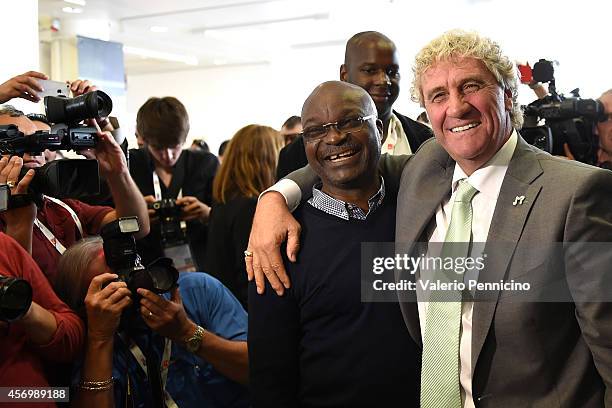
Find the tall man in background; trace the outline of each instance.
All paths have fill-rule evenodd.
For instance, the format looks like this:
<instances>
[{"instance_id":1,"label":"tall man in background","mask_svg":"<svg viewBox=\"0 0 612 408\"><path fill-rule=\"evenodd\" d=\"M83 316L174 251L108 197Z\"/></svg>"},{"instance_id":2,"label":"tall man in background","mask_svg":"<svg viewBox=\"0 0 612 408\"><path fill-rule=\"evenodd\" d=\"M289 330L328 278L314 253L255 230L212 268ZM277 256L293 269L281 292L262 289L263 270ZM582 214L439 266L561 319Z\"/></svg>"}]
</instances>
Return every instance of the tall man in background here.
<instances>
[{"instance_id":1,"label":"tall man in background","mask_svg":"<svg viewBox=\"0 0 612 408\"><path fill-rule=\"evenodd\" d=\"M414 153L425 140L432 136L431 130L427 126L417 122L393 110L393 105L399 96L400 86L400 68L395 44L387 37L379 32L371 31L357 33L349 39L346 46L344 63L340 66L340 80L362 87L370 94L376 106L379 119L383 122L383 136L381 154L387 153L396 155ZM277 174L278 180L290 172L306 165L307 161L304 149L304 140L299 137L283 149L280 154Z\"/></svg>"}]
</instances>

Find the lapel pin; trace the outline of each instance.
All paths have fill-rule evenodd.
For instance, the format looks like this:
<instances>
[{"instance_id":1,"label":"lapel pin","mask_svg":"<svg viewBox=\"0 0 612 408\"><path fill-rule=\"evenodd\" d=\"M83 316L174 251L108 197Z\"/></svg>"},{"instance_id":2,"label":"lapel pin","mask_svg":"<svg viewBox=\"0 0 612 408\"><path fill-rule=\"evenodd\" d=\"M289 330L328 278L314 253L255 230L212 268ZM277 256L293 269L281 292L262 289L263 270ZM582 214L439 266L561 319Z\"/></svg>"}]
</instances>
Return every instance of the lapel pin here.
<instances>
[{"instance_id":1,"label":"lapel pin","mask_svg":"<svg viewBox=\"0 0 612 408\"><path fill-rule=\"evenodd\" d=\"M516 197L513 203L512 204L513 206L522 205L525 198L525 196L516 196Z\"/></svg>"}]
</instances>

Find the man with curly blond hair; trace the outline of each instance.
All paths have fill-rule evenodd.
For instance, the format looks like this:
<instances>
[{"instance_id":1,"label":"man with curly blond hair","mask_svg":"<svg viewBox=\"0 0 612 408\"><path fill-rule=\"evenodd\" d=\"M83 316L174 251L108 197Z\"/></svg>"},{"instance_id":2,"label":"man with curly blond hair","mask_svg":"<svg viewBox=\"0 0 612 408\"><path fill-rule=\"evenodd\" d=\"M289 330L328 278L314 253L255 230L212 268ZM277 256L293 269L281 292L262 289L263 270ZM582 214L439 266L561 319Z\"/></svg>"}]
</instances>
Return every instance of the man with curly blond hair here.
<instances>
[{"instance_id":1,"label":"man with curly blond hair","mask_svg":"<svg viewBox=\"0 0 612 408\"><path fill-rule=\"evenodd\" d=\"M446 275L435 271L428 277L446 283L450 277L469 286L469 291L456 284L441 289L447 301L417 289L415 293L399 292L404 321L413 338L422 348L420 403L422 408L501 407L612 407L612 288L609 283L612 273L612 206L612 172L552 156L526 143L518 132L523 121L517 102L517 69L497 43L476 33L453 29L430 42L416 55L412 95L426 110L436 139L424 143L416 154L403 162L396 220L396 242L413 254L413 242L427 243L428 252L440 242L442 256L450 251L458 258L484 258L484 266L468 276L456 268ZM287 253L290 259L297 253L299 227L287 212L283 197L271 192L261 197L251 231L247 268L259 282L265 274L277 292L289 285L283 267L276 261L280 244L288 234ZM307 170L288 176L300 186L285 182L280 189L291 205L313 180ZM393 175L383 173L392 158L381 158L384 181L393 182ZM422 282L425 272L422 268L410 278Z\"/></svg>"}]
</instances>

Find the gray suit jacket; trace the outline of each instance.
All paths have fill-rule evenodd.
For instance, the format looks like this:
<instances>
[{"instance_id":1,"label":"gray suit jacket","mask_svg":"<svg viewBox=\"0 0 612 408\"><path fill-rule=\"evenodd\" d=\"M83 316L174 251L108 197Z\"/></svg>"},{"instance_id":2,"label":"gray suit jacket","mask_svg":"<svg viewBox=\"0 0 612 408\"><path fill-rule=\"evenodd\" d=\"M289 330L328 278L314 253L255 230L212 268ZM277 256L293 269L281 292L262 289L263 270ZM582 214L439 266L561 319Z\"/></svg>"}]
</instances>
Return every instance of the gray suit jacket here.
<instances>
[{"instance_id":1,"label":"gray suit jacket","mask_svg":"<svg viewBox=\"0 0 612 408\"><path fill-rule=\"evenodd\" d=\"M530 282L535 298L503 292L490 292L488 297L476 295L473 312L472 345L473 391L476 407L593 407L612 406L612 304L600 300L612 300L612 172L553 157L529 145L520 138L501 188L485 248L488 258L478 281L496 282L502 279ZM396 241L400 243L427 241L439 204L449 196L455 163L434 139L426 142L404 167L398 196ZM416 341L422 344L417 306L414 302L402 302L401 306L407 327ZM600 242L607 251L594 253L587 243ZM565 259L560 248L581 249ZM516 196L525 196L523 205L512 205ZM539 296L545 297L548 302L537 302Z\"/></svg>"}]
</instances>

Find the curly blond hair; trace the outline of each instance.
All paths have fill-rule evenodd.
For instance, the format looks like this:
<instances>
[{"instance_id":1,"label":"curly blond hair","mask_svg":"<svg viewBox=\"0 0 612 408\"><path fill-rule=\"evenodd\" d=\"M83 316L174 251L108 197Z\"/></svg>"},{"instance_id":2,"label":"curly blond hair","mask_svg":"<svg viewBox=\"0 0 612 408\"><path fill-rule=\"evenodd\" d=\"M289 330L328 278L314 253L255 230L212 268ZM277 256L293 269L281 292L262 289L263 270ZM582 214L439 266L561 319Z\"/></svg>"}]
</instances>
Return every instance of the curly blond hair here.
<instances>
[{"instance_id":1,"label":"curly blond hair","mask_svg":"<svg viewBox=\"0 0 612 408\"><path fill-rule=\"evenodd\" d=\"M411 90L412 100L424 106L421 82L423 73L438 62L455 58L474 58L483 62L487 68L494 76L502 88L511 92L513 105L509 115L515 129L521 129L523 122L523 114L517 99L519 79L518 69L511 59L503 54L500 46L492 40L473 32L456 29L446 32L430 42L416 54L413 70L414 75Z\"/></svg>"}]
</instances>

